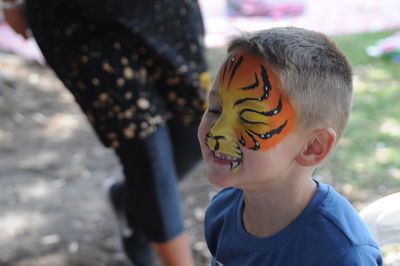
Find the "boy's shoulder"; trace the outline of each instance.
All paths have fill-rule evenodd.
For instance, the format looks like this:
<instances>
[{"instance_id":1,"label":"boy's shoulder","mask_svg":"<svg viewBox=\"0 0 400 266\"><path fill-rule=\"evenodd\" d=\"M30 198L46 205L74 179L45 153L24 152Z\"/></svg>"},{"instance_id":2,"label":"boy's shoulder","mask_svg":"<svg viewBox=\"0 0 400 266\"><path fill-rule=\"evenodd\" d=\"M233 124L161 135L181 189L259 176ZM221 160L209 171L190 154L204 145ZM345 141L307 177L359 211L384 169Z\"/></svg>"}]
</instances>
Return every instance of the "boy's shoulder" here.
<instances>
[{"instance_id":1,"label":"boy's shoulder","mask_svg":"<svg viewBox=\"0 0 400 266\"><path fill-rule=\"evenodd\" d=\"M229 187L221 190L211 199L206 210L205 217L205 226L206 230L210 229L214 232L218 231L221 225L226 224L224 225L230 224L234 222L236 218L237 210L241 201L243 193L240 189Z\"/></svg>"},{"instance_id":2,"label":"boy's shoulder","mask_svg":"<svg viewBox=\"0 0 400 266\"><path fill-rule=\"evenodd\" d=\"M237 242L229 238L235 238L235 228L238 205L241 201L242 195L242 190L230 187L232 188L226 188L221 190L213 197L208 206L205 215L204 228L205 238L210 252L214 255L218 247L218 243L222 240L227 243L233 243Z\"/></svg>"},{"instance_id":3,"label":"boy's shoulder","mask_svg":"<svg viewBox=\"0 0 400 266\"><path fill-rule=\"evenodd\" d=\"M302 234L305 235L308 243L304 243L303 249L311 248L313 249L317 248L326 251L320 253L331 253L333 258L341 258L333 265L341 265L356 262L358 266L360 261L372 263L371 265L381 265L381 257L379 248L366 225L357 212L346 198L337 192L330 186L319 182L320 189L327 191L325 198L320 203L315 214L313 215Z\"/></svg>"},{"instance_id":4,"label":"boy's shoulder","mask_svg":"<svg viewBox=\"0 0 400 266\"><path fill-rule=\"evenodd\" d=\"M318 210L318 216L316 216L314 222L322 222L326 225L325 229L335 231L339 234L351 245L370 244L376 246L376 244L372 238L369 230L364 222L349 201L343 196L337 192L330 186L320 182L319 186L325 187L328 192L325 199L322 201Z\"/></svg>"}]
</instances>

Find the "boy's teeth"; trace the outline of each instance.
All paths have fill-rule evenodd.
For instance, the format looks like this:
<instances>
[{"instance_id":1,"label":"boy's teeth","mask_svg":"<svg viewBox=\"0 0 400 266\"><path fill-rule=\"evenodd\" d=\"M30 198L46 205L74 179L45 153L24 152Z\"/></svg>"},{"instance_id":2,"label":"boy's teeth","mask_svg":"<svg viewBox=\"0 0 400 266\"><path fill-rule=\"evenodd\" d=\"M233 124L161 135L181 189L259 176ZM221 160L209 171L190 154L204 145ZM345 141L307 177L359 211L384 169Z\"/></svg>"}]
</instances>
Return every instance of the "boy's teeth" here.
<instances>
[{"instance_id":1,"label":"boy's teeth","mask_svg":"<svg viewBox=\"0 0 400 266\"><path fill-rule=\"evenodd\" d=\"M231 170L235 169L239 164L239 162L237 161L232 161L231 164Z\"/></svg>"},{"instance_id":2,"label":"boy's teeth","mask_svg":"<svg viewBox=\"0 0 400 266\"><path fill-rule=\"evenodd\" d=\"M228 155L216 152L215 151L215 156L222 159L234 161L238 161L239 159Z\"/></svg>"}]
</instances>

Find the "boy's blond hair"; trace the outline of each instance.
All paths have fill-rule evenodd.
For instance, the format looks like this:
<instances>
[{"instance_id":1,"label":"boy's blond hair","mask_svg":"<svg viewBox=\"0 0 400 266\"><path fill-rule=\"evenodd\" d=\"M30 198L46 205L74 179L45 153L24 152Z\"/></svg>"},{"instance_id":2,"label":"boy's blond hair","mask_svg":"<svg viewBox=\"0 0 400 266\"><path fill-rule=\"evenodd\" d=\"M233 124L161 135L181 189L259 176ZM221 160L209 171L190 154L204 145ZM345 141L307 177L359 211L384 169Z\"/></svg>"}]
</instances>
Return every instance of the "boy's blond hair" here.
<instances>
[{"instance_id":1,"label":"boy's blond hair","mask_svg":"<svg viewBox=\"0 0 400 266\"><path fill-rule=\"evenodd\" d=\"M352 90L352 71L349 63L345 56L331 40L321 33L294 27L284 27L271 29L250 33L245 33L232 39L228 46L228 52L243 50L251 52L265 59L266 63L279 75L284 92L288 95L297 113L298 126L303 129L312 129L320 127L331 127L336 131L338 138L342 135L347 123L351 108Z\"/></svg>"}]
</instances>

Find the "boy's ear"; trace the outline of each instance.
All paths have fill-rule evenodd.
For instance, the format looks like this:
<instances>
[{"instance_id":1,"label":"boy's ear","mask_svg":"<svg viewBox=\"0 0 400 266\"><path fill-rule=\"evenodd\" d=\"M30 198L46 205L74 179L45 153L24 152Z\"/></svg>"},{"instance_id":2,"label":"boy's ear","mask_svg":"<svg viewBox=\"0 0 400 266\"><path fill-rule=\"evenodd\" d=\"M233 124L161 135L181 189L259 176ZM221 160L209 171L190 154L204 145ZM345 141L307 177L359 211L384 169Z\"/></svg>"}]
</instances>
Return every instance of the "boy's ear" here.
<instances>
[{"instance_id":1,"label":"boy's ear","mask_svg":"<svg viewBox=\"0 0 400 266\"><path fill-rule=\"evenodd\" d=\"M307 146L302 152L297 155L295 159L297 163L303 166L308 167L316 166L317 165L327 158L330 153L333 149L336 141L336 132L331 128L325 128L321 129L318 129L312 132L312 136L307 144Z\"/></svg>"}]
</instances>

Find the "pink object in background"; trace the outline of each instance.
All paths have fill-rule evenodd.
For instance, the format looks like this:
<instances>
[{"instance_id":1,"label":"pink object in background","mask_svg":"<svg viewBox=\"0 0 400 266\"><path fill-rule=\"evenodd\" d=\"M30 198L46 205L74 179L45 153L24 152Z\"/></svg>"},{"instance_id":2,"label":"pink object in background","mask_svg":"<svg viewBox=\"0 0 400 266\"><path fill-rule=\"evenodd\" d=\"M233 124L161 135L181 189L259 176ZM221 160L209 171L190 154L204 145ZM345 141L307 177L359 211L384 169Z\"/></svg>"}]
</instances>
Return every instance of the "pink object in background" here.
<instances>
[{"instance_id":1,"label":"pink object in background","mask_svg":"<svg viewBox=\"0 0 400 266\"><path fill-rule=\"evenodd\" d=\"M337 35L379 31L391 29L398 29L400 26L399 11L400 5L400 0L337 0L333 2L329 0L219 0L214 1L206 0L199 0L204 15L206 28L206 44L210 47L220 47L225 46L231 35L237 35L241 32L261 30L273 27L284 26L295 26L317 31L330 35ZM275 9L268 9L266 4L277 5L282 8L276 8L274 12L268 15L258 16L239 15L235 14L240 7L240 3L250 3L254 6L256 2L265 4L265 10L262 6L255 12L271 12ZM303 9L302 14L290 15L290 9L285 4L291 3L293 7L300 5Z\"/></svg>"},{"instance_id":2,"label":"pink object in background","mask_svg":"<svg viewBox=\"0 0 400 266\"><path fill-rule=\"evenodd\" d=\"M43 65L45 64L45 60L38 47L35 40L32 37L26 40L14 32L8 24L4 22L0 22L0 49L8 52L12 52L21 56L28 59L34 60Z\"/></svg>"},{"instance_id":3,"label":"pink object in background","mask_svg":"<svg viewBox=\"0 0 400 266\"><path fill-rule=\"evenodd\" d=\"M228 14L232 16L264 16L271 17L275 19L279 19L284 16L296 16L302 14L304 10L304 4L297 2L293 2L287 1L281 2L261 0L228 0Z\"/></svg>"}]
</instances>

